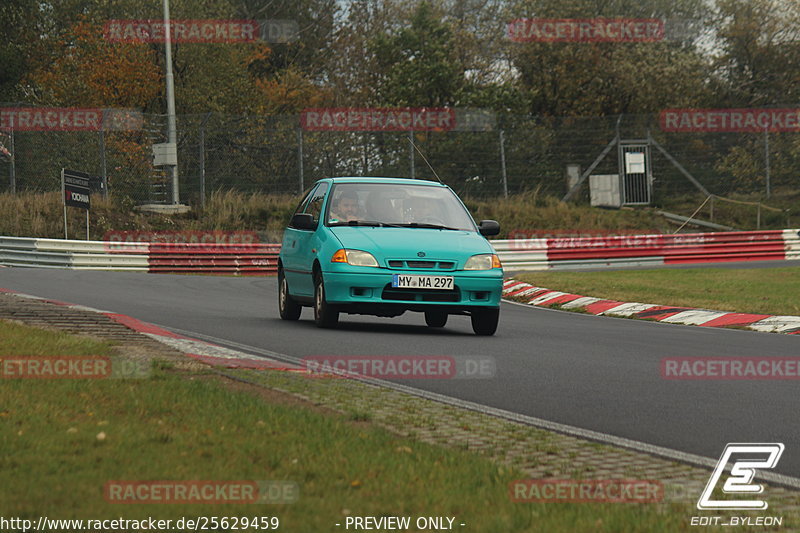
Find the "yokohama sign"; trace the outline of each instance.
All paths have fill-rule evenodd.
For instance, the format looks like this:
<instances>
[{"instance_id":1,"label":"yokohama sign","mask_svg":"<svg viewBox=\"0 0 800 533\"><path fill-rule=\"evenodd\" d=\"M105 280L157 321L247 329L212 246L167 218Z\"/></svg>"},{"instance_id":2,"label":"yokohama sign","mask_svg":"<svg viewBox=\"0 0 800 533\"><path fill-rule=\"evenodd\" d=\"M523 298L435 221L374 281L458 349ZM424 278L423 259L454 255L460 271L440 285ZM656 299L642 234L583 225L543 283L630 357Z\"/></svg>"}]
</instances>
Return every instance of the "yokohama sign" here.
<instances>
[{"instance_id":1,"label":"yokohama sign","mask_svg":"<svg viewBox=\"0 0 800 533\"><path fill-rule=\"evenodd\" d=\"M660 117L660 126L663 131L670 132L752 132L756 133L765 131L776 132L800 132L800 109L783 108L785 109L668 109L661 112Z\"/></svg>"},{"instance_id":2,"label":"yokohama sign","mask_svg":"<svg viewBox=\"0 0 800 533\"><path fill-rule=\"evenodd\" d=\"M306 109L301 113L300 122L303 129L309 131L449 131L454 129L456 125L455 110L447 108L320 108L318 109Z\"/></svg>"},{"instance_id":3,"label":"yokohama sign","mask_svg":"<svg viewBox=\"0 0 800 533\"><path fill-rule=\"evenodd\" d=\"M90 186L90 176L86 173L64 169L62 172L62 185L64 193L64 206L70 206L90 210L90 197L91 193Z\"/></svg>"}]
</instances>

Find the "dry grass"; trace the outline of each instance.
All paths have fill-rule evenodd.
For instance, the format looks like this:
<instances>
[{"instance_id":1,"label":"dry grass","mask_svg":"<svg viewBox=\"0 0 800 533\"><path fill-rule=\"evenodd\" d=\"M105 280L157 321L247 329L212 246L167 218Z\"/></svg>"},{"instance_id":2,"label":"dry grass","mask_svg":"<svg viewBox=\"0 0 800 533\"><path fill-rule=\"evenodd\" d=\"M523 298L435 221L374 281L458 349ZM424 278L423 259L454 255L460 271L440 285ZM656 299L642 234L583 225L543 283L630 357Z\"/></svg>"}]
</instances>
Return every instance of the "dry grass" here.
<instances>
[{"instance_id":1,"label":"dry grass","mask_svg":"<svg viewBox=\"0 0 800 533\"><path fill-rule=\"evenodd\" d=\"M283 229L298 201L296 197L284 195L247 194L229 191L212 193L204 210L193 209L190 213L183 215L162 215L135 211L132 202L117 199L104 200L97 195L93 196L90 217L90 239L99 240L109 231L148 231L245 230L259 232L262 241L273 242L279 240ZM24 237L64 238L64 220L60 192L42 193L0 194L0 235ZM81 209L68 208L69 238L85 239L85 214Z\"/></svg>"},{"instance_id":2,"label":"dry grass","mask_svg":"<svg viewBox=\"0 0 800 533\"><path fill-rule=\"evenodd\" d=\"M534 191L509 197L489 200L465 199L466 204L476 220L489 219L499 220L504 235L515 230L531 230L565 229L582 231L603 230L611 231L620 230L640 230L650 232L668 229L662 220L657 220L651 210L615 210L592 208L587 206L564 203L553 197L540 197Z\"/></svg>"},{"instance_id":3,"label":"dry grass","mask_svg":"<svg viewBox=\"0 0 800 533\"><path fill-rule=\"evenodd\" d=\"M216 191L211 196L206 205L205 211L196 220L199 226L191 229L234 230L282 230L296 207L299 200L297 196L283 195L268 195L255 193L247 194L231 191Z\"/></svg>"},{"instance_id":4,"label":"dry grass","mask_svg":"<svg viewBox=\"0 0 800 533\"><path fill-rule=\"evenodd\" d=\"M239 192L228 190L211 193L204 209L194 208L189 214L168 216L135 211L132 201L121 199L104 200L97 195L93 197L90 218L90 238L101 239L107 231L186 231L207 230L230 231L242 230L259 232L262 242L279 242L284 228L299 200L297 196ZM463 198L476 220L493 219L501 223L501 239L516 230L544 230L603 231L640 230L644 232L672 232L676 228L655 214L656 208L624 209L602 209L562 202L555 198L541 195L538 189L506 198ZM0 235L49 238L64 238L63 210L59 192L42 193L0 194ZM757 223L753 207L716 203L714 221L743 229L755 229ZM688 196L674 199L662 209L689 216L703 200ZM68 212L69 237L85 238L85 216L81 210L70 208ZM786 228L786 215L766 212L762 213L762 228ZM792 209L800 200L800 194L775 194L769 204ZM708 219L708 206L697 218Z\"/></svg>"}]
</instances>

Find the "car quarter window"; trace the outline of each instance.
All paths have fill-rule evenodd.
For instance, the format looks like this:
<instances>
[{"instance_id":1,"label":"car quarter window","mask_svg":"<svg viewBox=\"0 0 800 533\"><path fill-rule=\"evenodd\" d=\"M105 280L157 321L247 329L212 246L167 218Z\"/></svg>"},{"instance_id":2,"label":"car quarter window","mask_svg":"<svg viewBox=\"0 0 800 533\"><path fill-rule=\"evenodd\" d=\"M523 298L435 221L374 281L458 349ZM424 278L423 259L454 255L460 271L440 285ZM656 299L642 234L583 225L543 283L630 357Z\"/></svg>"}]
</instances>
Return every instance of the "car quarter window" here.
<instances>
[{"instance_id":1,"label":"car quarter window","mask_svg":"<svg viewBox=\"0 0 800 533\"><path fill-rule=\"evenodd\" d=\"M313 215L315 220L319 220L325 196L330 185L326 182L318 185L314 190L303 212Z\"/></svg>"},{"instance_id":2,"label":"car quarter window","mask_svg":"<svg viewBox=\"0 0 800 533\"><path fill-rule=\"evenodd\" d=\"M306 193L303 198L299 203L293 214L303 213L303 210L306 205L311 197L312 193L315 191L316 187L311 187Z\"/></svg>"}]
</instances>

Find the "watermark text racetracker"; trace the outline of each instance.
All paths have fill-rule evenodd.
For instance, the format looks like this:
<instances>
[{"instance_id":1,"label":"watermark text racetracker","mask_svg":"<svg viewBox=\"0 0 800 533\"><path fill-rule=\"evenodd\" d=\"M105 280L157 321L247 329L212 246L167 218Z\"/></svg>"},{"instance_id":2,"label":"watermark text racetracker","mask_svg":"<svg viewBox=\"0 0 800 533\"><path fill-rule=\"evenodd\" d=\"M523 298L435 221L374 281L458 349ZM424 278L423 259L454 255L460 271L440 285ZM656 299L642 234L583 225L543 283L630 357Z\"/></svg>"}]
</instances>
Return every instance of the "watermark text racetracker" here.
<instances>
[{"instance_id":1,"label":"watermark text racetracker","mask_svg":"<svg viewBox=\"0 0 800 533\"><path fill-rule=\"evenodd\" d=\"M511 482L509 486L509 494L511 501L519 503L526 502L597 503L601 502L610 503L652 503L661 502L664 498L664 486L660 481L644 479L523 479Z\"/></svg>"},{"instance_id":2,"label":"watermark text racetracker","mask_svg":"<svg viewBox=\"0 0 800 533\"><path fill-rule=\"evenodd\" d=\"M664 40L665 35L665 25L663 20L655 19L612 18L601 18L583 19L524 18L513 20L507 24L507 37L514 42L653 42Z\"/></svg>"},{"instance_id":3,"label":"watermark text racetracker","mask_svg":"<svg viewBox=\"0 0 800 533\"><path fill-rule=\"evenodd\" d=\"M0 109L0 130L33 131L139 131L143 125L143 116L141 111L133 109L70 108L44 107L7 107Z\"/></svg>"},{"instance_id":4,"label":"watermark text racetracker","mask_svg":"<svg viewBox=\"0 0 800 533\"><path fill-rule=\"evenodd\" d=\"M2 356L0 360L0 379L111 379L144 378L149 377L151 370L151 365L148 361L106 356Z\"/></svg>"},{"instance_id":5,"label":"watermark text racetracker","mask_svg":"<svg viewBox=\"0 0 800 533\"><path fill-rule=\"evenodd\" d=\"M285 43L297 40L299 36L299 24L293 20L246 20L202 19L174 20L170 21L170 41L178 43L250 43L258 41L277 43ZM167 29L162 20L139 19L135 20L125 20L113 19L104 24L104 38L110 42L133 43L166 43Z\"/></svg>"},{"instance_id":6,"label":"watermark text racetracker","mask_svg":"<svg viewBox=\"0 0 800 533\"><path fill-rule=\"evenodd\" d=\"M228 480L224 481L202 480L172 480L150 481L113 480L106 483L104 487L104 497L109 503L120 504L288 504L296 502L299 497L299 487L296 482L279 480Z\"/></svg>"},{"instance_id":7,"label":"watermark text racetracker","mask_svg":"<svg viewBox=\"0 0 800 533\"><path fill-rule=\"evenodd\" d=\"M672 380L800 380L800 357L675 357L661 359L661 375L663 379Z\"/></svg>"},{"instance_id":8,"label":"watermark text racetracker","mask_svg":"<svg viewBox=\"0 0 800 533\"><path fill-rule=\"evenodd\" d=\"M792 108L759 109L755 108L737 108L733 109L665 109L660 114L659 120L662 131L671 132L745 132L759 133L765 131L774 132L795 132L800 131L800 109Z\"/></svg>"},{"instance_id":9,"label":"watermark text racetracker","mask_svg":"<svg viewBox=\"0 0 800 533\"><path fill-rule=\"evenodd\" d=\"M161 245L162 250L165 246L175 245L174 248L179 250L184 249L183 244L202 244L208 253L215 252L215 245L222 245L218 251L224 250L227 245L248 245L261 243L258 234L253 231L233 231L207 230L205 231L110 231L105 233L103 240L107 251L119 253L128 252L135 253L142 250L141 243Z\"/></svg>"},{"instance_id":10,"label":"watermark text racetracker","mask_svg":"<svg viewBox=\"0 0 800 533\"><path fill-rule=\"evenodd\" d=\"M496 360L490 356L366 356L311 356L302 359L302 366L310 377L366 377L382 379L488 379L496 377Z\"/></svg>"},{"instance_id":11,"label":"watermark text racetracker","mask_svg":"<svg viewBox=\"0 0 800 533\"><path fill-rule=\"evenodd\" d=\"M307 131L450 131L456 127L456 113L453 108L427 108L311 108L303 110L300 117L300 123L302 128Z\"/></svg>"},{"instance_id":12,"label":"watermark text racetracker","mask_svg":"<svg viewBox=\"0 0 800 533\"><path fill-rule=\"evenodd\" d=\"M627 247L650 246L658 244L660 237L658 230L652 230L648 233L642 230L613 230L577 229L561 230L557 229L539 230L516 229L509 231L510 250L524 250L549 248L554 249Z\"/></svg>"}]
</instances>

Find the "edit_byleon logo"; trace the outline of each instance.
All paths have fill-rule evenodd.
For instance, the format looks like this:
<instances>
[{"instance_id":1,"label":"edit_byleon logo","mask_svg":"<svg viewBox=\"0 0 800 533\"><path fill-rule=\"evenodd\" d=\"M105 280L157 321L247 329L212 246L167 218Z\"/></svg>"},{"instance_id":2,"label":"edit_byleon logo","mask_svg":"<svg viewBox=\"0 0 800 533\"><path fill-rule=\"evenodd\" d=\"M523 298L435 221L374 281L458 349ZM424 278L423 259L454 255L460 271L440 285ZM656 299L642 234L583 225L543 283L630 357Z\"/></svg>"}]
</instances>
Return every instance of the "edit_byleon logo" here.
<instances>
[{"instance_id":1,"label":"edit_byleon logo","mask_svg":"<svg viewBox=\"0 0 800 533\"><path fill-rule=\"evenodd\" d=\"M764 491L763 485L752 482L757 470L775 468L784 450L784 443L729 443L725 448L710 478L697 503L697 508L701 510L763 510L768 508L768 503L763 500L742 497L760 494ZM739 499L714 499L713 494L725 472L725 467L730 461L732 464L729 475L722 486L722 493L728 495L735 496Z\"/></svg>"}]
</instances>

